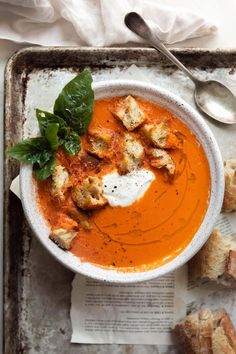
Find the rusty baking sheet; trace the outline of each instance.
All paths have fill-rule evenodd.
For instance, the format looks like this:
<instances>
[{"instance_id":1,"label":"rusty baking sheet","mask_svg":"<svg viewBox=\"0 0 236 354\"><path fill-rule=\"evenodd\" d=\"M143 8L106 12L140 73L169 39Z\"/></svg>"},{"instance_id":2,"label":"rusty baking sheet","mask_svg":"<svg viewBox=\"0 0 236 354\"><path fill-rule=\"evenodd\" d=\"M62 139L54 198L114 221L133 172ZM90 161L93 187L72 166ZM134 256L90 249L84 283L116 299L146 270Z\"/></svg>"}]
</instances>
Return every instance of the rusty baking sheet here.
<instances>
[{"instance_id":1,"label":"rusty baking sheet","mask_svg":"<svg viewBox=\"0 0 236 354\"><path fill-rule=\"evenodd\" d=\"M12 180L19 172L19 163L6 158L4 168L5 183L4 188L4 328L4 354L23 353L61 353L98 353L102 354L145 353L158 353L157 346L111 345L80 345L70 344L71 328L69 315L70 305L71 282L73 278L73 273L62 266L45 251L30 230L24 217L20 201L8 190ZM22 50L11 57L7 65L5 75L5 147L17 141L21 138L23 131L25 99L30 75L34 72L47 72L52 73L58 70L74 72L89 66L95 75L107 78L116 70L120 70L117 75L132 64L147 68L149 74L155 67L155 74L163 79L176 80L177 69L164 57L152 49L142 48L106 48L102 49L86 48L39 48L35 47ZM236 63L236 51L212 51L196 49L176 50L172 51L184 64L200 73L206 72L210 75L220 68L230 76L234 74Z\"/></svg>"}]
</instances>

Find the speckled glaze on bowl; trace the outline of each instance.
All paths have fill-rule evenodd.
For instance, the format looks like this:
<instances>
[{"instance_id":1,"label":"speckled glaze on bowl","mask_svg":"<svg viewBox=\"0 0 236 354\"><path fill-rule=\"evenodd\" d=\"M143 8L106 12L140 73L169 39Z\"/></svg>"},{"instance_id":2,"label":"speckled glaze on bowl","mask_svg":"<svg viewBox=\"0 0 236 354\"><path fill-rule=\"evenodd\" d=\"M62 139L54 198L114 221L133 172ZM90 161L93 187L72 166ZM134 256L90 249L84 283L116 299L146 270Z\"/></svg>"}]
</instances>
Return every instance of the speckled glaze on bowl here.
<instances>
[{"instance_id":1,"label":"speckled glaze on bowl","mask_svg":"<svg viewBox=\"0 0 236 354\"><path fill-rule=\"evenodd\" d=\"M192 130L203 147L210 167L211 183L211 193L208 208L203 221L200 227L189 244L178 256L168 263L160 267L145 271L131 272L121 272L114 270L106 269L86 262L82 262L70 252L66 252L57 247L48 237L50 230L36 203L36 187L32 179L32 167L28 165L22 165L20 173L20 184L22 205L27 219L32 229L38 238L47 250L64 265L73 271L98 280L112 282L128 283L149 280L166 274L178 268L188 261L203 245L207 240L210 234L221 209L224 192L224 174L222 158L215 138L202 117L189 105L181 99L173 94L163 89L151 84L128 80L111 81L101 82L93 85L96 99L101 99L107 97L118 96L130 94L139 96L154 102L166 108L179 118Z\"/></svg>"}]
</instances>

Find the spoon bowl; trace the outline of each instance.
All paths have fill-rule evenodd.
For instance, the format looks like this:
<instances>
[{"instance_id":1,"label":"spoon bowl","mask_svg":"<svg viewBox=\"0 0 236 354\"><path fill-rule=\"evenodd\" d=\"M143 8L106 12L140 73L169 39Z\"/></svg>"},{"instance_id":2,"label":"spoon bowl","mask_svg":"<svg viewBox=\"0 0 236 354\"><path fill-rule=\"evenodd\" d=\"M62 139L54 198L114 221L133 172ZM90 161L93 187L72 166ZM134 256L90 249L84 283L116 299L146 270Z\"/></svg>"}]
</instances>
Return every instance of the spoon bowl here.
<instances>
[{"instance_id":1,"label":"spoon bowl","mask_svg":"<svg viewBox=\"0 0 236 354\"><path fill-rule=\"evenodd\" d=\"M232 92L225 86L221 83L217 81L213 80L207 81L199 81L196 83L196 87L194 96L196 104L200 110L216 120L223 123L232 124L236 123L236 99Z\"/></svg>"},{"instance_id":2,"label":"spoon bowl","mask_svg":"<svg viewBox=\"0 0 236 354\"><path fill-rule=\"evenodd\" d=\"M236 98L232 92L224 85L220 82L214 80L204 81L200 80L191 73L165 46L140 15L134 12L130 12L125 17L124 21L127 27L136 34L148 42L153 47L161 52L168 58L192 80L195 85L195 102L200 111L201 111L217 121L228 124L232 124L236 123Z\"/></svg>"}]
</instances>

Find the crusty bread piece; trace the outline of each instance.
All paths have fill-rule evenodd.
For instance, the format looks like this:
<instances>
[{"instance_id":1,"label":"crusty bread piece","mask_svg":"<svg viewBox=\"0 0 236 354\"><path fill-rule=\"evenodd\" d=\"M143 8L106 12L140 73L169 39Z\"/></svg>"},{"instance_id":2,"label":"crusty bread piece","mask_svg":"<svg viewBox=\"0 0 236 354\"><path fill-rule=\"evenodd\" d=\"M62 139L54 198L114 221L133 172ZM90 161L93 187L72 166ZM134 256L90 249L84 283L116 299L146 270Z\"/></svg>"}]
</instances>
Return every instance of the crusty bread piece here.
<instances>
[{"instance_id":1,"label":"crusty bread piece","mask_svg":"<svg viewBox=\"0 0 236 354\"><path fill-rule=\"evenodd\" d=\"M98 127L97 129L90 130L87 138L89 143L89 145L87 149L90 153L101 158L110 158L112 154L111 145L112 147L112 142L114 134L110 129Z\"/></svg>"},{"instance_id":2,"label":"crusty bread piece","mask_svg":"<svg viewBox=\"0 0 236 354\"><path fill-rule=\"evenodd\" d=\"M227 336L225 336L224 330L220 327L218 327L214 332L212 338L212 350L214 354L234 354L236 353L234 349L230 346Z\"/></svg>"},{"instance_id":3,"label":"crusty bread piece","mask_svg":"<svg viewBox=\"0 0 236 354\"><path fill-rule=\"evenodd\" d=\"M52 230L51 235L50 233L49 238L61 248L64 250L69 250L72 246L72 242L75 237L76 237L77 233L76 231L68 231L64 229L54 229L56 230Z\"/></svg>"},{"instance_id":4,"label":"crusty bread piece","mask_svg":"<svg viewBox=\"0 0 236 354\"><path fill-rule=\"evenodd\" d=\"M96 209L102 207L106 204L107 204L107 199L103 196L102 191L102 184L101 180L97 177L90 176L84 180L82 184L83 185L78 185L72 189L72 197L78 207L84 210Z\"/></svg>"},{"instance_id":5,"label":"crusty bread piece","mask_svg":"<svg viewBox=\"0 0 236 354\"><path fill-rule=\"evenodd\" d=\"M52 173L52 183L51 194L55 197L63 201L65 198L65 192L69 185L69 176L68 172L65 167L59 164L57 164L54 169Z\"/></svg>"},{"instance_id":6,"label":"crusty bread piece","mask_svg":"<svg viewBox=\"0 0 236 354\"><path fill-rule=\"evenodd\" d=\"M123 157L119 165L119 171L121 174L125 174L132 171L132 170L136 169L142 165L144 158L144 149L140 141L136 139L136 138L129 134L125 134L123 144Z\"/></svg>"},{"instance_id":7,"label":"crusty bread piece","mask_svg":"<svg viewBox=\"0 0 236 354\"><path fill-rule=\"evenodd\" d=\"M199 252L188 262L190 280L195 281L206 278L210 280L216 281L222 285L231 287L236 286L236 274L235 270L236 258L236 252L234 251L235 247L235 243L232 238L227 237L223 237L221 233L218 229L214 229L211 235L208 240Z\"/></svg>"},{"instance_id":8,"label":"crusty bread piece","mask_svg":"<svg viewBox=\"0 0 236 354\"><path fill-rule=\"evenodd\" d=\"M116 118L117 118L122 121L123 125L125 126L128 131L132 131L138 127L143 123L145 119L145 115L143 111L140 108L137 102L133 97L129 95L116 107L114 108L112 112Z\"/></svg>"},{"instance_id":9,"label":"crusty bread piece","mask_svg":"<svg viewBox=\"0 0 236 354\"><path fill-rule=\"evenodd\" d=\"M150 143L152 145L159 148L166 149L173 149L177 148L181 146L181 142L177 135L171 131L169 127L167 122L162 122L158 124L145 124L141 129L141 130L143 134Z\"/></svg>"},{"instance_id":10,"label":"crusty bread piece","mask_svg":"<svg viewBox=\"0 0 236 354\"><path fill-rule=\"evenodd\" d=\"M223 340L223 334L226 338L225 339L233 349L234 350L233 353L236 353L236 331L230 318L226 311L223 309L221 309L215 314L214 319L214 328L216 329L220 328L222 329L221 333L221 337ZM224 351L220 352L223 353L224 353Z\"/></svg>"},{"instance_id":11,"label":"crusty bread piece","mask_svg":"<svg viewBox=\"0 0 236 354\"><path fill-rule=\"evenodd\" d=\"M174 327L174 332L178 341L181 346L181 354L236 354L236 332L230 319L225 310L221 309L215 315L208 309L202 309L189 315L184 319L176 324Z\"/></svg>"},{"instance_id":12,"label":"crusty bread piece","mask_svg":"<svg viewBox=\"0 0 236 354\"><path fill-rule=\"evenodd\" d=\"M226 269L227 274L228 274L234 278L236 279L236 251L234 250L230 250L229 253L228 258L227 256Z\"/></svg>"},{"instance_id":13,"label":"crusty bread piece","mask_svg":"<svg viewBox=\"0 0 236 354\"><path fill-rule=\"evenodd\" d=\"M190 354L201 353L208 353L208 351L211 347L211 340L213 329L213 315L209 309L205 309L198 312L189 315L182 321L176 324L174 328L174 332L179 342L183 347L186 353Z\"/></svg>"},{"instance_id":14,"label":"crusty bread piece","mask_svg":"<svg viewBox=\"0 0 236 354\"><path fill-rule=\"evenodd\" d=\"M164 168L165 169L168 171L169 175L173 176L175 172L175 163L171 156L164 150L155 148L151 148L146 151L148 156L150 165L158 169Z\"/></svg>"},{"instance_id":15,"label":"crusty bread piece","mask_svg":"<svg viewBox=\"0 0 236 354\"><path fill-rule=\"evenodd\" d=\"M212 312L208 309L202 309L199 313L199 325L200 323L199 330L199 347L201 348L201 352L206 354L209 349L211 349L212 342L213 324L213 316Z\"/></svg>"},{"instance_id":16,"label":"crusty bread piece","mask_svg":"<svg viewBox=\"0 0 236 354\"><path fill-rule=\"evenodd\" d=\"M224 162L225 174L225 191L223 204L222 209L225 212L231 212L236 210L236 159L229 159L231 160L227 160Z\"/></svg>"}]
</instances>

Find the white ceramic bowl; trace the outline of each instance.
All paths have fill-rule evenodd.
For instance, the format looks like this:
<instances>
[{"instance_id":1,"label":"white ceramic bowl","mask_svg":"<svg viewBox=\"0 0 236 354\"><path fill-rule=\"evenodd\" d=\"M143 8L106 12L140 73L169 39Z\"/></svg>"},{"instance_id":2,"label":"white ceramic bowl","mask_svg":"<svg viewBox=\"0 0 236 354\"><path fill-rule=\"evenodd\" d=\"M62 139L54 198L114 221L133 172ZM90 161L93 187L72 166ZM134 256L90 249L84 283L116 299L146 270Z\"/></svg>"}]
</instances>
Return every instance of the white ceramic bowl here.
<instances>
[{"instance_id":1,"label":"white ceramic bowl","mask_svg":"<svg viewBox=\"0 0 236 354\"><path fill-rule=\"evenodd\" d=\"M143 281L161 276L176 269L188 261L203 245L209 237L221 208L224 194L224 175L222 158L216 141L212 133L203 119L194 109L181 99L173 94L163 89L153 85L135 81L121 80L101 82L93 85L96 99L101 99L106 97L126 95L130 94L139 96L152 101L166 108L172 112L188 126L194 133L203 147L210 167L211 183L211 194L207 211L203 221L200 227L187 247L174 259L168 263L160 267L142 272L119 272L115 270L106 269L87 263L82 263L79 258L68 252L66 252L57 247L48 237L50 230L39 210L36 201L36 192L35 187L32 181L32 167L28 165L21 166L20 178L21 198L26 217L32 229L38 238L47 250L64 265L73 271L90 277L96 279L104 281L125 283Z\"/></svg>"}]
</instances>

